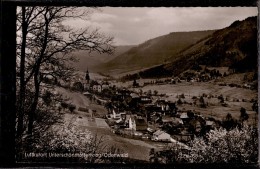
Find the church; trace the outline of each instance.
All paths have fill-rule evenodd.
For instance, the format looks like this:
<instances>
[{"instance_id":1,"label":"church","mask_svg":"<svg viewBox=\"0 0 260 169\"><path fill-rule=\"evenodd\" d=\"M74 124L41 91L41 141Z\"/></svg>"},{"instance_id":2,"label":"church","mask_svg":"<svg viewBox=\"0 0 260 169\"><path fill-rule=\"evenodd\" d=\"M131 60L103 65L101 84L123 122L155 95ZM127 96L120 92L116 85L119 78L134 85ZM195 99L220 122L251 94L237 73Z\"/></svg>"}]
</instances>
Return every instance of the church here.
<instances>
[{"instance_id":1,"label":"church","mask_svg":"<svg viewBox=\"0 0 260 169\"><path fill-rule=\"evenodd\" d=\"M85 79L83 83L84 87L85 92L86 90L90 90L90 77L88 69L87 70L85 75Z\"/></svg>"}]
</instances>

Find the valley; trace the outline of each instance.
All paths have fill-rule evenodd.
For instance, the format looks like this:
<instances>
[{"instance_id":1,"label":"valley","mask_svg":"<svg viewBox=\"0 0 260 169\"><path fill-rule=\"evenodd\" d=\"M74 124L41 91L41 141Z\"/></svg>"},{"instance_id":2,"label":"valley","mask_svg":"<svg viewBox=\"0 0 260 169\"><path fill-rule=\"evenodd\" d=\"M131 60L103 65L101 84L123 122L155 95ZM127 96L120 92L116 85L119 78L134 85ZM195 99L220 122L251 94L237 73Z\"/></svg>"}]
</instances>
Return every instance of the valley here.
<instances>
[{"instance_id":1,"label":"valley","mask_svg":"<svg viewBox=\"0 0 260 169\"><path fill-rule=\"evenodd\" d=\"M74 6L14 6L13 16L17 21L8 21L4 27L9 25L16 29L16 34L6 31L5 37L7 50L3 50L5 58L10 55L10 68L5 64L3 68L3 86L2 96L3 100L2 127L3 135L1 153L2 157L11 157L13 162L20 164L57 164L63 166L72 162L72 168L79 164L87 165L98 164L133 164L138 167L137 164L173 164L177 166L190 163L203 164L257 164L258 160L259 131L258 75L258 9L254 7L151 7L128 7L104 6L100 7Z\"/></svg>"}]
</instances>

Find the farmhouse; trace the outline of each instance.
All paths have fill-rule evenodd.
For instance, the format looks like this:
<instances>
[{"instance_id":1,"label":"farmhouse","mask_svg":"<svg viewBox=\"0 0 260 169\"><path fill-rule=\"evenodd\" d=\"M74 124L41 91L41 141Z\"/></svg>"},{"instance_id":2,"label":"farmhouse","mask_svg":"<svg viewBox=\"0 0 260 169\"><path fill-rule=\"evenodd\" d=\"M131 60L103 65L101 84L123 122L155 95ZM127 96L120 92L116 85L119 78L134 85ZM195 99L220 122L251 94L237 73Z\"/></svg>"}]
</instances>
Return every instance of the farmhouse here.
<instances>
[{"instance_id":1,"label":"farmhouse","mask_svg":"<svg viewBox=\"0 0 260 169\"><path fill-rule=\"evenodd\" d=\"M128 119L128 126L129 126L128 128L135 131L147 131L148 126L146 120L141 117L133 116L135 115L129 115L131 116L127 116L126 119Z\"/></svg>"},{"instance_id":2,"label":"farmhouse","mask_svg":"<svg viewBox=\"0 0 260 169\"><path fill-rule=\"evenodd\" d=\"M159 130L157 130L157 131L153 133L152 140L157 141L170 141L171 140L171 136L167 133L163 131Z\"/></svg>"},{"instance_id":3,"label":"farmhouse","mask_svg":"<svg viewBox=\"0 0 260 169\"><path fill-rule=\"evenodd\" d=\"M189 121L190 118L189 117L186 112L182 113L181 112L180 118L184 123Z\"/></svg>"},{"instance_id":4,"label":"farmhouse","mask_svg":"<svg viewBox=\"0 0 260 169\"><path fill-rule=\"evenodd\" d=\"M216 127L216 123L213 121L207 120L206 123L206 127L209 129L214 129Z\"/></svg>"}]
</instances>

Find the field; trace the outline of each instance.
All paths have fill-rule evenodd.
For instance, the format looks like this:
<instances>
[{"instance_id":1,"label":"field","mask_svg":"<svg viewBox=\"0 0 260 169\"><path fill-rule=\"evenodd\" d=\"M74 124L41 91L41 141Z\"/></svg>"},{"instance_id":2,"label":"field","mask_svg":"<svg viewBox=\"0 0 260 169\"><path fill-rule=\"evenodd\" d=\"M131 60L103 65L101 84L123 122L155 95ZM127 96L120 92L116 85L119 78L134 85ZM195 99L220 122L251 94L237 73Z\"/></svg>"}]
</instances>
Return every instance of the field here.
<instances>
[{"instance_id":1,"label":"field","mask_svg":"<svg viewBox=\"0 0 260 169\"><path fill-rule=\"evenodd\" d=\"M160 94L167 94L163 98L170 101L176 101L178 100L177 96L182 94L186 97L182 99L189 103L193 103L192 96L200 97L204 94L213 96L214 97L209 99L204 97L205 102L209 105L205 108L201 108L197 106L185 104L177 107L183 109L190 110L194 110L201 113L201 115L214 117L217 119L222 120L229 112L235 119L239 119L240 113L240 108L243 107L245 108L250 117L248 122L252 124L255 122L255 113L252 109L252 104L250 101L253 99L257 99L257 91L248 89L234 87L224 86L220 86L213 82L201 83L191 83L186 82L177 84L155 85L149 85L142 88L143 92L147 92L149 90L153 91L156 90ZM220 94L226 99L227 106L222 106L217 98Z\"/></svg>"}]
</instances>

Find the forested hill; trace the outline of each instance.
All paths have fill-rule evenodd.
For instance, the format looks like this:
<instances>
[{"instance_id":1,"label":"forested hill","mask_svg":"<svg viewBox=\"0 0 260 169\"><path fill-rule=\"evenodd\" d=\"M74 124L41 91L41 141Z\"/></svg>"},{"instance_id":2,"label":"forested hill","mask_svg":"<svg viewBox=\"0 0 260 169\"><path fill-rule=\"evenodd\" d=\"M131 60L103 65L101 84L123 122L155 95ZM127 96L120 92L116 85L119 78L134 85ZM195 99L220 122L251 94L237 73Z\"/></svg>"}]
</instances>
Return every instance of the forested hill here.
<instances>
[{"instance_id":1,"label":"forested hill","mask_svg":"<svg viewBox=\"0 0 260 169\"><path fill-rule=\"evenodd\" d=\"M101 53L95 52L90 53L87 51L82 50L80 51L74 52L73 54L78 61L79 62L75 62L73 66L78 70L81 71L85 72L88 68L91 72L98 72L99 70L98 65L105 63L111 60L132 48L133 46L116 46L115 49L114 53L111 55L105 53Z\"/></svg>"},{"instance_id":2,"label":"forested hill","mask_svg":"<svg viewBox=\"0 0 260 169\"><path fill-rule=\"evenodd\" d=\"M153 77L159 77L174 76L178 75L183 72L198 64L210 66L227 66L234 69L238 72L253 71L257 71L257 16L253 17L250 17L242 21L237 21L233 22L230 26L220 30L215 31L212 35L199 41L195 44L182 51L178 56L174 56L168 60L169 63L159 65L154 67L138 73L138 75L144 78Z\"/></svg>"},{"instance_id":3,"label":"forested hill","mask_svg":"<svg viewBox=\"0 0 260 169\"><path fill-rule=\"evenodd\" d=\"M149 40L137 46L132 48L126 52L118 56L106 63L100 65L99 67L100 71L108 73L113 72L119 73L124 72L146 68L167 62L168 59L172 57L178 56L179 52L180 52L195 44L200 40L205 38L211 35L215 31L211 30L212 31L205 31L183 32L176 32L172 33Z\"/></svg>"}]
</instances>

